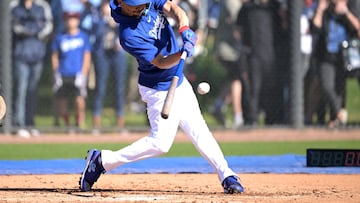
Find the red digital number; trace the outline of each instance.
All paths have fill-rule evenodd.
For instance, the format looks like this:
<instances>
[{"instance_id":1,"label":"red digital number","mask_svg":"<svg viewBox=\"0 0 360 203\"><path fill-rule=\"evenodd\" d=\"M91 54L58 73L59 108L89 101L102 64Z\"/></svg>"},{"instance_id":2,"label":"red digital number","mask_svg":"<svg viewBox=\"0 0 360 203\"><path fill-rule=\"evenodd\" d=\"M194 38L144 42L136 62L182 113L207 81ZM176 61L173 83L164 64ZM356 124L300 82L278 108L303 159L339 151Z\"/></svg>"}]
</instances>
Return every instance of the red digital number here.
<instances>
[{"instance_id":1,"label":"red digital number","mask_svg":"<svg viewBox=\"0 0 360 203\"><path fill-rule=\"evenodd\" d=\"M346 155L345 162L345 166L360 166L360 152L354 153L356 152L347 152Z\"/></svg>"}]
</instances>

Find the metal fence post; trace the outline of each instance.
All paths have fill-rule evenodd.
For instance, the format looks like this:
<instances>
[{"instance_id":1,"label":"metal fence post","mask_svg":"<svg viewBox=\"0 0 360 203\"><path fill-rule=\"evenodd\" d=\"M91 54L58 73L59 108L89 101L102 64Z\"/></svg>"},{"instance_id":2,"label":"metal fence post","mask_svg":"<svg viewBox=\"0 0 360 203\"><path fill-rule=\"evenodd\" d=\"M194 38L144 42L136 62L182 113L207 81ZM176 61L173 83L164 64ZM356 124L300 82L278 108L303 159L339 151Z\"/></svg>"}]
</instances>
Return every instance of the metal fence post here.
<instances>
[{"instance_id":1,"label":"metal fence post","mask_svg":"<svg viewBox=\"0 0 360 203\"><path fill-rule=\"evenodd\" d=\"M290 76L291 80L290 89L290 117L291 125L295 128L302 128L304 124L304 112L303 75L303 70L301 67L300 36L300 17L303 6L303 0L289 0L288 3L289 3L290 39L290 50L291 54L290 59Z\"/></svg>"}]
</instances>

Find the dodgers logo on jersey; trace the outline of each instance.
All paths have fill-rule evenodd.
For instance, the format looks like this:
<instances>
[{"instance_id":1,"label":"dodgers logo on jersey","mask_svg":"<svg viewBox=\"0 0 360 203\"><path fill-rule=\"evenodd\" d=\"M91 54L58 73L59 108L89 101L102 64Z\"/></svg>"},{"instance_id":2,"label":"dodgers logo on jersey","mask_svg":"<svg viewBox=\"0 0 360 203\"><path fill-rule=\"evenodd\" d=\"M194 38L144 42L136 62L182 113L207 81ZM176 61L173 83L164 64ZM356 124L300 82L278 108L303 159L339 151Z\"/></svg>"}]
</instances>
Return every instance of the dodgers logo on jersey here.
<instances>
[{"instance_id":1,"label":"dodgers logo on jersey","mask_svg":"<svg viewBox=\"0 0 360 203\"><path fill-rule=\"evenodd\" d=\"M84 43L83 39L79 38L69 38L71 39L67 39L61 42L61 50L64 52L68 52L69 50L73 50L83 46L84 44Z\"/></svg>"},{"instance_id":2,"label":"dodgers logo on jersey","mask_svg":"<svg viewBox=\"0 0 360 203\"><path fill-rule=\"evenodd\" d=\"M154 26L149 32L149 36L154 38L156 39L160 39L161 34L161 30L165 28L165 18L162 14L158 12L156 18L153 22L154 22ZM151 22L151 18L149 18L150 20ZM149 23L149 20L148 21Z\"/></svg>"}]
</instances>

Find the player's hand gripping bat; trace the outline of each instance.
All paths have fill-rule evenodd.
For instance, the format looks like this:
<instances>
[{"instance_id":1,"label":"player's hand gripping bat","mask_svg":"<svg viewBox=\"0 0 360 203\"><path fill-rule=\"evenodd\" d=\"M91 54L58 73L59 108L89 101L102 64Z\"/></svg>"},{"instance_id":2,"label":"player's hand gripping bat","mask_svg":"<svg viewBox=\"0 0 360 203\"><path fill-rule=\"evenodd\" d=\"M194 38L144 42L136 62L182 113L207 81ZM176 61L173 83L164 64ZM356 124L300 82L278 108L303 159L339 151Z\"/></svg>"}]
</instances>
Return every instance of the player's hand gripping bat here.
<instances>
[{"instance_id":1,"label":"player's hand gripping bat","mask_svg":"<svg viewBox=\"0 0 360 203\"><path fill-rule=\"evenodd\" d=\"M182 74L183 70L184 63L187 56L187 54L184 50L184 52L182 52L180 60L178 66L177 71L175 76L173 76L167 95L165 99L163 107L161 113L162 118L167 119L169 116L174 96L175 96L175 92L179 78L178 75Z\"/></svg>"}]
</instances>

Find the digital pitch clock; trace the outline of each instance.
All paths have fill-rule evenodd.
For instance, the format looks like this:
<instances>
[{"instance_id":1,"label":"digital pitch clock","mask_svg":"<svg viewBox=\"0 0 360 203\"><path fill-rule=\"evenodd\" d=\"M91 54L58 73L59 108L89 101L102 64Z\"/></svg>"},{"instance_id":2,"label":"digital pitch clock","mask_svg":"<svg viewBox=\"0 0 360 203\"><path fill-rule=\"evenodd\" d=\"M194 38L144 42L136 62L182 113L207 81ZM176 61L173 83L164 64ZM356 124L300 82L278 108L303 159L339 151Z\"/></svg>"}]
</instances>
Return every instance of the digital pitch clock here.
<instances>
[{"instance_id":1,"label":"digital pitch clock","mask_svg":"<svg viewBox=\"0 0 360 203\"><path fill-rule=\"evenodd\" d=\"M307 149L306 156L307 166L310 167L335 167L339 166L344 167L360 167L360 149Z\"/></svg>"}]
</instances>

